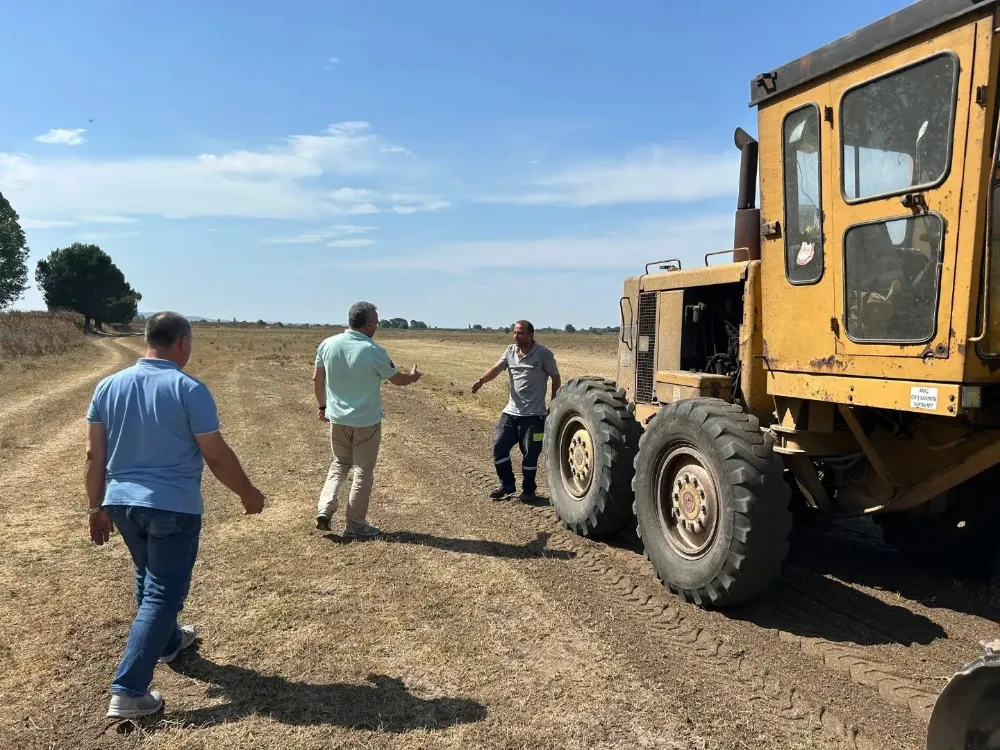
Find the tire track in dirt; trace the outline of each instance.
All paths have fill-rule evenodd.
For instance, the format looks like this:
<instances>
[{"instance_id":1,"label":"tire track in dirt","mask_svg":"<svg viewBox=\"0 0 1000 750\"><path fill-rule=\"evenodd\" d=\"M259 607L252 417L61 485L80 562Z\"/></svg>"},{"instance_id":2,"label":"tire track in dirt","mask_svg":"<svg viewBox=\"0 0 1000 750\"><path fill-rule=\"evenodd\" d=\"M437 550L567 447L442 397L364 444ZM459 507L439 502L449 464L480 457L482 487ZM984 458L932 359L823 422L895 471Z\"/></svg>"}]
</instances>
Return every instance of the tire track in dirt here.
<instances>
[{"instance_id":1,"label":"tire track in dirt","mask_svg":"<svg viewBox=\"0 0 1000 750\"><path fill-rule=\"evenodd\" d=\"M9 436L19 444L16 450L0 449L0 498L15 498L19 501L0 504L0 516L10 530L30 529L31 533L21 537L18 547L20 555L51 549L61 543L58 531L65 523L75 523L86 503L83 492L82 463L85 411L89 393L101 378L123 367L136 356L136 351L115 339L102 339L93 344L107 350L107 356L99 367L90 368L82 374L73 374L44 395L34 395L15 403L4 410L7 419L0 421L0 436ZM54 479L67 466L80 466L79 499L75 501L59 496L53 487L59 483Z\"/></svg>"},{"instance_id":2,"label":"tire track in dirt","mask_svg":"<svg viewBox=\"0 0 1000 750\"><path fill-rule=\"evenodd\" d=\"M92 345L106 350L107 356L97 365L86 370L71 373L57 382L48 386L44 391L15 399L0 408L0 430L4 429L7 423L12 422L21 418L44 403L62 399L85 387L91 386L125 362L125 352L131 355L135 354L134 350L128 348L112 338L91 338Z\"/></svg>"},{"instance_id":3,"label":"tire track in dirt","mask_svg":"<svg viewBox=\"0 0 1000 750\"><path fill-rule=\"evenodd\" d=\"M885 601L846 584L823 578L818 580L838 584L841 594L831 588L830 601L825 601L803 586L788 585L797 572L794 566L769 599L754 607L758 614L770 609L782 613L775 621L788 624L790 611L794 609L794 632L772 625L761 629L785 647L797 647L800 652L817 659L826 668L842 675L856 685L874 690L886 704L904 709L922 726L926 724L937 693L954 671L976 655L983 631L975 631L974 641L951 638L943 627L920 611L927 609L919 605L907 607ZM482 456L489 456L488 447L482 446L480 457L452 456L483 489L495 482L495 477L483 467ZM860 645L856 647L839 642L818 635L831 633L831 613L835 613L846 633L853 633ZM530 509L541 522L540 529L564 528L550 506ZM605 553L617 558L612 564L620 567L622 550L602 545ZM926 634L915 641L912 632L915 621ZM845 599L847 593L866 602L863 606ZM816 582L816 574L807 569L798 570ZM893 620L909 620L908 627L900 629ZM955 617L942 618L953 630ZM466 451L473 447L466 441L458 447ZM545 486L544 467L539 480L540 486ZM435 418L425 420L425 425L434 426ZM643 569L653 576L652 568L643 564ZM959 621L965 623L973 618L960 616ZM962 627L963 632L972 632L972 627Z\"/></svg>"},{"instance_id":4,"label":"tire track in dirt","mask_svg":"<svg viewBox=\"0 0 1000 750\"><path fill-rule=\"evenodd\" d=\"M899 731L891 741L878 731L867 733L845 719L846 713L807 692L776 670L758 663L741 647L720 636L704 614L670 596L653 580L639 581L620 569L606 552L589 541L561 529L550 507L529 508L492 505L497 511L513 519L528 520L535 530L550 534L549 548L574 553L573 565L581 565L608 595L627 605L650 624L659 637L645 647L652 650L661 648L688 659L692 652L699 658L689 666L699 674L711 673L720 685L748 690L750 702L759 703L778 722L790 726L795 733L807 733L834 743L835 747L866 748L897 746ZM409 423L407 446L428 462L439 462L440 444L450 444L449 464L458 472L467 488L478 494L493 483L494 476L482 468L482 460L465 454L468 444L457 445L448 439L447 431L437 428L435 417L421 419L411 400L408 408L399 410L401 420ZM891 674L853 664L853 673L860 675L857 684L872 683L889 702L911 711L920 720L928 693ZM897 715L896 720L910 725L902 732L915 738L916 730L911 721ZM886 717L879 716L868 723L876 728Z\"/></svg>"}]
</instances>

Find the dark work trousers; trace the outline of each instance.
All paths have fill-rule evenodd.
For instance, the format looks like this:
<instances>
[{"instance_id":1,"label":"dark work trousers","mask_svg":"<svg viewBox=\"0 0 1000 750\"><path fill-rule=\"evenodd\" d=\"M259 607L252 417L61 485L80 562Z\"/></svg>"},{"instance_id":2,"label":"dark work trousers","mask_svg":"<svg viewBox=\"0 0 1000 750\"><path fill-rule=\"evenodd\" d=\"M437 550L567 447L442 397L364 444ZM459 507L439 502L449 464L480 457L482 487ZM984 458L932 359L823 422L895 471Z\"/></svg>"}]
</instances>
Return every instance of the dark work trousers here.
<instances>
[{"instance_id":1,"label":"dark work trousers","mask_svg":"<svg viewBox=\"0 0 1000 750\"><path fill-rule=\"evenodd\" d=\"M510 452L514 446L518 445L523 456L522 467L523 482L522 491L527 494L534 494L536 490L536 480L538 460L542 451L545 418L541 416L515 416L503 412L495 431L493 446L493 455L496 471L502 486L509 490L515 489L515 478L510 457Z\"/></svg>"}]
</instances>

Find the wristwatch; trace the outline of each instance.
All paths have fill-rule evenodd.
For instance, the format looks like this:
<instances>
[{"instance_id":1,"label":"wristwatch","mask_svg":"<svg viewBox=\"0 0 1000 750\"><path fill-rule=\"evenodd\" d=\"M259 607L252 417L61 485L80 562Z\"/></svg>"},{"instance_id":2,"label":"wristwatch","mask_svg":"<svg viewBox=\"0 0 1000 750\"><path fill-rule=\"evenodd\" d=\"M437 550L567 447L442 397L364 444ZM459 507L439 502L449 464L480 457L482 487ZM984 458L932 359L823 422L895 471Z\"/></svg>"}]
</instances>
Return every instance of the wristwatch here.
<instances>
[{"instance_id":1,"label":"wristwatch","mask_svg":"<svg viewBox=\"0 0 1000 750\"><path fill-rule=\"evenodd\" d=\"M99 506L97 507L88 508L87 512L89 517L89 515L94 515L95 513L103 511L105 509L101 506Z\"/></svg>"},{"instance_id":2,"label":"wristwatch","mask_svg":"<svg viewBox=\"0 0 1000 750\"><path fill-rule=\"evenodd\" d=\"M318 409L321 413L322 412L326 410L326 406L325 405L323 406L319 406Z\"/></svg>"}]
</instances>

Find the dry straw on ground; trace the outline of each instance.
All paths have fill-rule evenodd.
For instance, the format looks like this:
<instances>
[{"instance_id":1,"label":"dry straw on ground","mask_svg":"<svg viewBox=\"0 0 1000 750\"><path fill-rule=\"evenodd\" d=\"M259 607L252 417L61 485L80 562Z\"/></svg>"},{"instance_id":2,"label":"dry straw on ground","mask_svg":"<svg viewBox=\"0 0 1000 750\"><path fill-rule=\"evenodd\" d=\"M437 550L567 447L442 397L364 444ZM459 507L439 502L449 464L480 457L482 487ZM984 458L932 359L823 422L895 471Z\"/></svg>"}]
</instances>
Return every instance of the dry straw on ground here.
<instances>
[{"instance_id":1,"label":"dry straw on ground","mask_svg":"<svg viewBox=\"0 0 1000 750\"><path fill-rule=\"evenodd\" d=\"M120 734L103 721L109 683L133 614L129 560L119 537L101 549L87 542L82 483L82 418L96 379L135 360L142 348L140 339L91 340L71 366L17 370L2 383L14 397L0 405L0 524L0 748L485 748L681 749L920 748L921 702L995 630L981 593L905 565L879 542L855 533L817 537L797 546L786 575L769 600L733 613L706 613L681 603L656 583L633 534L601 543L582 540L560 528L549 508L489 501L492 427L505 400L503 378L471 396L471 382L498 359L508 339L499 335L426 332L379 336L400 367L418 363L427 376L413 388L385 387L386 420L371 517L387 534L381 541L344 544L341 508L328 535L314 530L312 511L330 458L324 427L316 418L310 378L315 348L326 330L229 329L198 327L191 372L208 383L217 399L225 433L270 501L262 516L245 517L233 495L206 474L206 514L200 555L183 621L198 624L203 642L154 677L168 704L161 720L138 732ZM557 353L564 375L614 375L616 336L558 335L541 337Z\"/></svg>"},{"instance_id":2,"label":"dry straw on ground","mask_svg":"<svg viewBox=\"0 0 1000 750\"><path fill-rule=\"evenodd\" d=\"M0 363L19 358L62 354L67 351L84 345L85 341L81 334L83 324L82 317L71 313L13 312L0 314Z\"/></svg>"}]
</instances>

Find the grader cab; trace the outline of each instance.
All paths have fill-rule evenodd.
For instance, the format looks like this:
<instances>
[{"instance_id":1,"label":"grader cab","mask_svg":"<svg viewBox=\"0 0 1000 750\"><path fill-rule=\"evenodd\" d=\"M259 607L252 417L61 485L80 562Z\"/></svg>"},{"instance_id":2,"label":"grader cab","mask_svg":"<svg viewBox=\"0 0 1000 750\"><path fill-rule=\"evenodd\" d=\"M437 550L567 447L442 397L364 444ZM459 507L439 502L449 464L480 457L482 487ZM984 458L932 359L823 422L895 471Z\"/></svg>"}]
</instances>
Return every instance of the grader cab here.
<instances>
[{"instance_id":1,"label":"grader cab","mask_svg":"<svg viewBox=\"0 0 1000 750\"><path fill-rule=\"evenodd\" d=\"M725 607L754 600L779 576L794 516L871 516L899 552L982 574L996 572L1000 556L1000 184L997 83L1000 76L1000 4L995 0L924 0L751 82L751 105L757 109L759 142L738 128L735 143L742 153L734 248L705 256L703 267L683 268L680 260L657 261L624 282L617 381L588 376L567 382L551 405L544 438L551 500L562 523L583 535L607 537L634 523L655 572L671 591L701 606ZM941 701L963 701L961 685L985 684L968 673L942 694ZM972 730L966 722L962 742L934 747L1000 747L992 744L962 744ZM956 714L950 707L935 715L937 732ZM1000 706L993 680L991 710L996 723ZM755 208L758 167L761 203Z\"/></svg>"}]
</instances>

